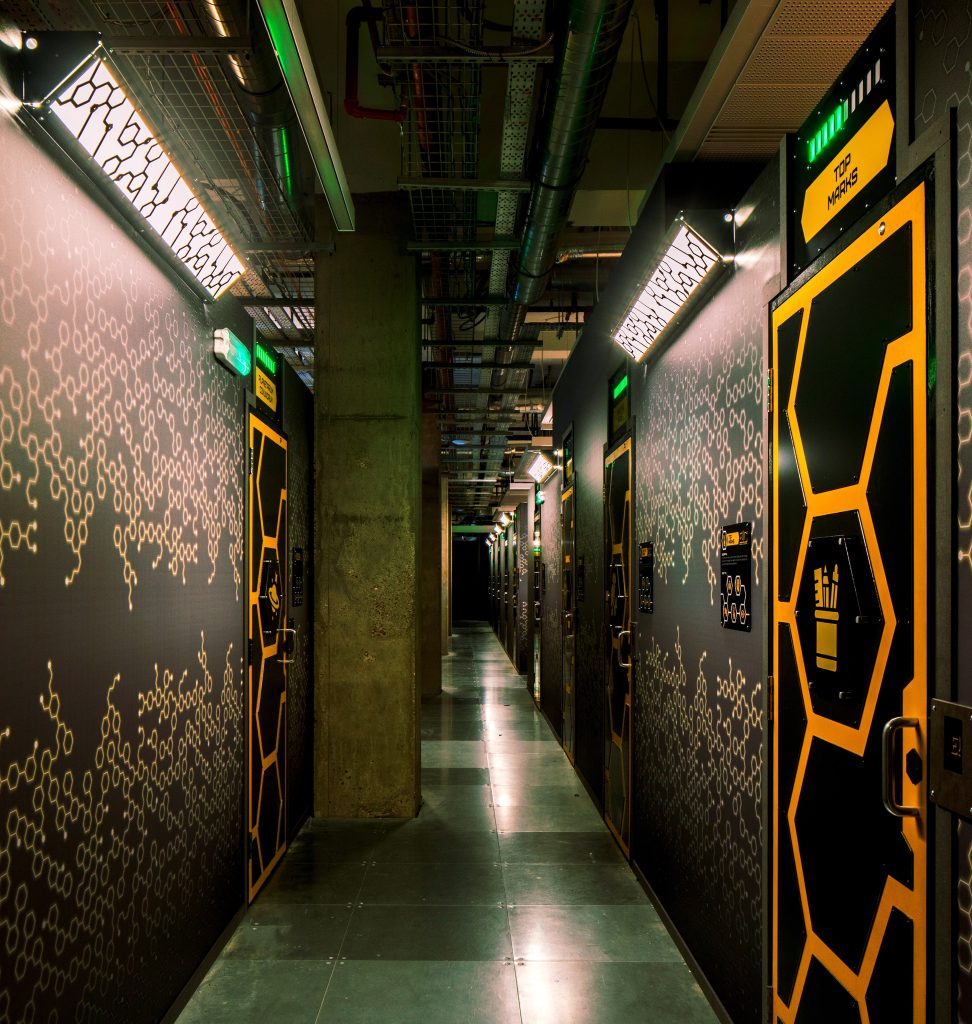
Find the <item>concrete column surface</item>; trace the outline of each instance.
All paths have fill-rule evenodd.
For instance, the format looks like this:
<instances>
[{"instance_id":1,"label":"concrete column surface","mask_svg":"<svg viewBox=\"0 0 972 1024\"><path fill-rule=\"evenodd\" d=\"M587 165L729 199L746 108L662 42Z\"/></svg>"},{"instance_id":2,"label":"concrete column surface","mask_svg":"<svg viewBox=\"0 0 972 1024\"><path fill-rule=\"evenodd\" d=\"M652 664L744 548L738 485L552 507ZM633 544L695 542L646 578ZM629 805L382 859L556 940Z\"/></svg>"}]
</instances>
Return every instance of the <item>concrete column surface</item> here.
<instances>
[{"instance_id":1,"label":"concrete column surface","mask_svg":"<svg viewBox=\"0 0 972 1024\"><path fill-rule=\"evenodd\" d=\"M316 266L315 439L315 814L325 817L415 816L420 800L419 697L417 687L419 622L418 563L421 492L421 382L415 261L404 251L408 228L408 209L399 195L373 194L355 197L357 231L336 236L335 254L318 258Z\"/></svg>"},{"instance_id":2,"label":"concrete column surface","mask_svg":"<svg viewBox=\"0 0 972 1024\"><path fill-rule=\"evenodd\" d=\"M441 527L441 434L435 409L433 405L422 414L422 503L421 516L420 591L421 622L420 637L420 660L421 692L423 699L441 694L442 665L441 606L442 568L440 531Z\"/></svg>"},{"instance_id":3,"label":"concrete column surface","mask_svg":"<svg viewBox=\"0 0 972 1024\"><path fill-rule=\"evenodd\" d=\"M450 645L451 621L450 611L451 605L451 511L449 501L449 483L447 474L443 472L440 476L440 533L441 585L440 604L441 610L442 652L443 656L451 654Z\"/></svg>"}]
</instances>

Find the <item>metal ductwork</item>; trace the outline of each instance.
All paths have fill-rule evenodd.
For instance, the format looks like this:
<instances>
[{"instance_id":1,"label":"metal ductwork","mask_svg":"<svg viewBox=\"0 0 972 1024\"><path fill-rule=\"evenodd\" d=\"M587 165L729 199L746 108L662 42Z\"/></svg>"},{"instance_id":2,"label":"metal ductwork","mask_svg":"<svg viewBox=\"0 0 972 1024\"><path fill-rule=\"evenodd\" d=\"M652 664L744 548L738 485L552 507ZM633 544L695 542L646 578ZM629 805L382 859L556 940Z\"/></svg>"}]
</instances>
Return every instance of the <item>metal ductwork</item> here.
<instances>
[{"instance_id":1,"label":"metal ductwork","mask_svg":"<svg viewBox=\"0 0 972 1024\"><path fill-rule=\"evenodd\" d=\"M240 105L252 127L264 156L271 164L277 185L294 212L309 227L314 223L310 201L314 190L314 176L293 107L269 39L259 15L253 17L248 0L203 0L200 6L215 35L222 37L250 37L251 49L245 54L233 54L223 58Z\"/></svg>"},{"instance_id":2,"label":"metal ductwork","mask_svg":"<svg viewBox=\"0 0 972 1024\"><path fill-rule=\"evenodd\" d=\"M558 238L564 226L583 170L632 6L632 0L570 0L568 15L537 160L537 169L523 231L518 269L513 298L521 308L535 302L543 293L558 257ZM513 331L522 323L522 308L514 314Z\"/></svg>"}]
</instances>

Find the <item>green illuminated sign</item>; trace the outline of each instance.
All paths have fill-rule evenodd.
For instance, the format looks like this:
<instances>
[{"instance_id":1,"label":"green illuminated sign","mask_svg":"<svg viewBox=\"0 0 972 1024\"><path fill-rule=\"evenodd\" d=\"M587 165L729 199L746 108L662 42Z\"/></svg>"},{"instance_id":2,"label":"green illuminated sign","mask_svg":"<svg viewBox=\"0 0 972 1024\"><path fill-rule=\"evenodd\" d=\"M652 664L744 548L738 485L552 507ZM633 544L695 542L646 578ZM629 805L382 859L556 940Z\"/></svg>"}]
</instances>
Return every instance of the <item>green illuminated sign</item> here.
<instances>
[{"instance_id":1,"label":"green illuminated sign","mask_svg":"<svg viewBox=\"0 0 972 1024\"><path fill-rule=\"evenodd\" d=\"M256 362L265 370L272 375L276 375L277 369L277 358L273 352L257 341L254 347L254 353L256 358Z\"/></svg>"},{"instance_id":2,"label":"green illuminated sign","mask_svg":"<svg viewBox=\"0 0 972 1024\"><path fill-rule=\"evenodd\" d=\"M233 372L241 376L248 376L251 370L251 358L249 348L231 331L227 328L221 328L214 331L214 354L217 360Z\"/></svg>"},{"instance_id":3,"label":"green illuminated sign","mask_svg":"<svg viewBox=\"0 0 972 1024\"><path fill-rule=\"evenodd\" d=\"M613 399L617 399L627 388L629 383L629 377L626 373L615 386L613 390Z\"/></svg>"}]
</instances>

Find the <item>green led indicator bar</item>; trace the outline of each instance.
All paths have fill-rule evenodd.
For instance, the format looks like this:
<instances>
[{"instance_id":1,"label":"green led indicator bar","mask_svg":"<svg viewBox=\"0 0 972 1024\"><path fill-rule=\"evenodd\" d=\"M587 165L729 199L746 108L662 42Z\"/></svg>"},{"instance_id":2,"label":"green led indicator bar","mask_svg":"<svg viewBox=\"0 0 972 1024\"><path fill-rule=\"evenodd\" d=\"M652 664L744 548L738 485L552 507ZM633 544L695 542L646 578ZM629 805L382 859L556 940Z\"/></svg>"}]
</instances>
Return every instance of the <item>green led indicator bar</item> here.
<instances>
[{"instance_id":1,"label":"green led indicator bar","mask_svg":"<svg viewBox=\"0 0 972 1024\"><path fill-rule=\"evenodd\" d=\"M259 342L255 343L255 354L257 363L261 365L269 374L276 375L277 369L277 360L274 354Z\"/></svg>"},{"instance_id":2,"label":"green led indicator bar","mask_svg":"<svg viewBox=\"0 0 972 1024\"><path fill-rule=\"evenodd\" d=\"M841 132L847 121L847 110L848 102L845 100L832 111L816 133L810 140L808 144L808 162L813 163L828 146L837 134Z\"/></svg>"},{"instance_id":3,"label":"green led indicator bar","mask_svg":"<svg viewBox=\"0 0 972 1024\"><path fill-rule=\"evenodd\" d=\"M629 377L626 373L618 382L613 389L613 399L617 399L627 388L629 383Z\"/></svg>"}]
</instances>

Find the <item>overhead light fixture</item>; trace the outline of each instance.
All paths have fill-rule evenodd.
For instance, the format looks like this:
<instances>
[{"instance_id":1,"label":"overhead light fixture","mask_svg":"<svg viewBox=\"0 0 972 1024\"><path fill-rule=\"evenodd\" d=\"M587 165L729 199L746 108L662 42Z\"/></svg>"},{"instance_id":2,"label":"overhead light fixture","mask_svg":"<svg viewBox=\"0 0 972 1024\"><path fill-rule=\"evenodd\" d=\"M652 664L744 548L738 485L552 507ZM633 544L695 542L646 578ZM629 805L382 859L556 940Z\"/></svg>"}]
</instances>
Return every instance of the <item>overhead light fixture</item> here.
<instances>
[{"instance_id":1,"label":"overhead light fixture","mask_svg":"<svg viewBox=\"0 0 972 1024\"><path fill-rule=\"evenodd\" d=\"M217 360L238 376L245 377L250 374L252 363L249 347L243 342L228 328L219 328L214 331L213 351Z\"/></svg>"},{"instance_id":2,"label":"overhead light fixture","mask_svg":"<svg viewBox=\"0 0 972 1024\"><path fill-rule=\"evenodd\" d=\"M638 293L627 309L613 336L616 343L637 361L641 360L679 313L702 295L703 285L711 284L725 261L714 248L679 217L669 234L659 257L639 284Z\"/></svg>"},{"instance_id":3,"label":"overhead light fixture","mask_svg":"<svg viewBox=\"0 0 972 1024\"><path fill-rule=\"evenodd\" d=\"M526 471L538 484L544 483L556 467L543 453L537 452Z\"/></svg>"},{"instance_id":4,"label":"overhead light fixture","mask_svg":"<svg viewBox=\"0 0 972 1024\"><path fill-rule=\"evenodd\" d=\"M509 524L510 520L509 516L504 512L500 512L497 521L499 525L504 528Z\"/></svg>"},{"instance_id":5,"label":"overhead light fixture","mask_svg":"<svg viewBox=\"0 0 972 1024\"><path fill-rule=\"evenodd\" d=\"M211 297L219 297L245 270L242 263L158 141L104 61L96 59L79 75L71 75L50 98L49 109L198 283Z\"/></svg>"},{"instance_id":6,"label":"overhead light fixture","mask_svg":"<svg viewBox=\"0 0 972 1024\"><path fill-rule=\"evenodd\" d=\"M355 230L355 213L350 191L328 116L316 73L294 0L257 0L286 85L289 92L337 231L351 231Z\"/></svg>"},{"instance_id":7,"label":"overhead light fixture","mask_svg":"<svg viewBox=\"0 0 972 1024\"><path fill-rule=\"evenodd\" d=\"M459 438L453 438L451 441L452 445L457 446L465 446L467 443L465 439Z\"/></svg>"},{"instance_id":8,"label":"overhead light fixture","mask_svg":"<svg viewBox=\"0 0 972 1024\"><path fill-rule=\"evenodd\" d=\"M497 523L493 528L493 535L499 536L502 532L501 528Z\"/></svg>"}]
</instances>

